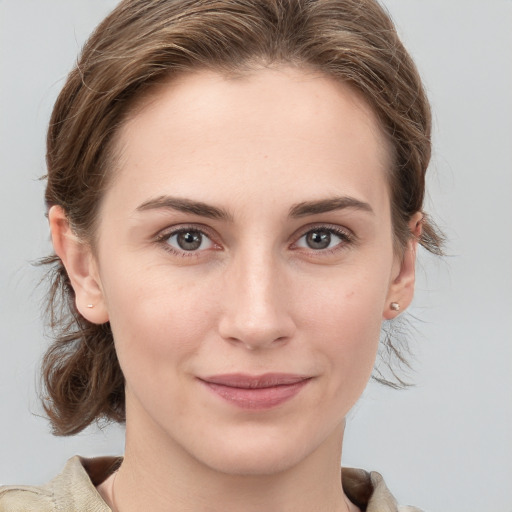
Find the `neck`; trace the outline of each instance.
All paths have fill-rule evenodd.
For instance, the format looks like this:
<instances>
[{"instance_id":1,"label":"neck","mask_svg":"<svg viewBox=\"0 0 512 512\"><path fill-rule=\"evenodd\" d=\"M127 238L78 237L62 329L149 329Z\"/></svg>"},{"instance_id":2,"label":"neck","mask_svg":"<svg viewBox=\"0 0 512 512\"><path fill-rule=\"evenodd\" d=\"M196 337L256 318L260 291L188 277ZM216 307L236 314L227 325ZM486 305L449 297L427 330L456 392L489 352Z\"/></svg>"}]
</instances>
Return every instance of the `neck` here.
<instances>
[{"instance_id":1,"label":"neck","mask_svg":"<svg viewBox=\"0 0 512 512\"><path fill-rule=\"evenodd\" d=\"M259 512L263 510L278 510L282 512L309 512L314 509L328 512L345 512L352 509L342 491L340 462L344 424L318 447L294 465L278 471L255 472L250 474L230 474L213 468L193 457L153 423L144 421L144 416L138 414L131 418L127 409L126 451L124 461L116 477L115 490L116 512L127 512L149 509L157 512L162 511L185 512L207 510L211 512Z\"/></svg>"}]
</instances>

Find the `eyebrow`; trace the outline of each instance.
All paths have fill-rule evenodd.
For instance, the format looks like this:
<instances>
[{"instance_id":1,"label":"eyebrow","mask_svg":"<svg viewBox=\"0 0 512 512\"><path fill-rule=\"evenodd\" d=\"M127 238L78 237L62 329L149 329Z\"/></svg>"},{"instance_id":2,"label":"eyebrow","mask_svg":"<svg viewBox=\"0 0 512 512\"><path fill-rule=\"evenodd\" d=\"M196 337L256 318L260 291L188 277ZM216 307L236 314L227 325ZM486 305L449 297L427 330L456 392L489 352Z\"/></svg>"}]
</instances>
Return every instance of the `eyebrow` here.
<instances>
[{"instance_id":1,"label":"eyebrow","mask_svg":"<svg viewBox=\"0 0 512 512\"><path fill-rule=\"evenodd\" d=\"M316 201L302 202L292 206L289 213L290 217L298 218L306 216L330 212L336 210L353 209L375 214L369 203L364 202L349 196L340 196Z\"/></svg>"},{"instance_id":2,"label":"eyebrow","mask_svg":"<svg viewBox=\"0 0 512 512\"><path fill-rule=\"evenodd\" d=\"M233 215L226 210L203 202L188 199L169 196L161 196L147 201L137 207L135 211L144 211L162 209L168 209L196 215L212 219L221 220L233 221ZM374 214L373 210L369 204L352 197L346 196L340 196L331 198L313 201L301 202L292 206L289 211L289 216L293 218L297 218L339 210L348 209L354 209Z\"/></svg>"},{"instance_id":3,"label":"eyebrow","mask_svg":"<svg viewBox=\"0 0 512 512\"><path fill-rule=\"evenodd\" d=\"M162 196L148 200L137 207L136 211L145 211L159 209L169 209L213 219L233 221L233 217L227 210L210 205L203 202L182 198L178 198L170 196Z\"/></svg>"}]
</instances>

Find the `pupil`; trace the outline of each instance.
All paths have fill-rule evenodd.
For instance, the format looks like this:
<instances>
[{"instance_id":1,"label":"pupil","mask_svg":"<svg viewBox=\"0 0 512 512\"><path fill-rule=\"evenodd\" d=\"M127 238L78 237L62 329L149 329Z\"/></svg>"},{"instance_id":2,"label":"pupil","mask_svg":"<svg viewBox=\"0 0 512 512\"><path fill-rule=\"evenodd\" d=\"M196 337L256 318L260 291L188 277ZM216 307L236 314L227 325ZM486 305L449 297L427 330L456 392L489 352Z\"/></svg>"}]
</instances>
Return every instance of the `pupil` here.
<instances>
[{"instance_id":1,"label":"pupil","mask_svg":"<svg viewBox=\"0 0 512 512\"><path fill-rule=\"evenodd\" d=\"M197 250L200 246L202 241L202 237L200 233L196 232L189 231L178 234L177 239L178 244L181 249L188 251Z\"/></svg>"},{"instance_id":2,"label":"pupil","mask_svg":"<svg viewBox=\"0 0 512 512\"><path fill-rule=\"evenodd\" d=\"M331 240L331 236L330 232L324 231L313 231L308 234L306 238L309 247L315 249L323 249L327 248L330 244Z\"/></svg>"}]
</instances>

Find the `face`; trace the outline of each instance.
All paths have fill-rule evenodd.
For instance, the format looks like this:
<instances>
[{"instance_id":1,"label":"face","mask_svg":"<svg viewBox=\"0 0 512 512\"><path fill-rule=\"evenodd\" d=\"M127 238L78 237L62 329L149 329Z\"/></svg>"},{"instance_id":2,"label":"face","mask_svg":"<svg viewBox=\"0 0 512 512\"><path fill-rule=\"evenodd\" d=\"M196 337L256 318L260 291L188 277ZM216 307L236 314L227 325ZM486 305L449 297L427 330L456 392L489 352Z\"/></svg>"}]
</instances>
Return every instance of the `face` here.
<instances>
[{"instance_id":1,"label":"face","mask_svg":"<svg viewBox=\"0 0 512 512\"><path fill-rule=\"evenodd\" d=\"M73 278L79 310L92 321L110 321L126 383L128 439L158 439L159 446L218 471L230 473L267 473L292 467L341 441L345 416L363 391L373 367L383 317L390 318L389 301L408 302L409 268L394 253L387 174L390 165L388 148L374 115L355 92L329 78L295 69L264 69L235 80L208 71L189 74L163 86L143 102L121 130L118 141L121 156L116 175L102 202L95 252L86 279Z\"/></svg>"}]
</instances>

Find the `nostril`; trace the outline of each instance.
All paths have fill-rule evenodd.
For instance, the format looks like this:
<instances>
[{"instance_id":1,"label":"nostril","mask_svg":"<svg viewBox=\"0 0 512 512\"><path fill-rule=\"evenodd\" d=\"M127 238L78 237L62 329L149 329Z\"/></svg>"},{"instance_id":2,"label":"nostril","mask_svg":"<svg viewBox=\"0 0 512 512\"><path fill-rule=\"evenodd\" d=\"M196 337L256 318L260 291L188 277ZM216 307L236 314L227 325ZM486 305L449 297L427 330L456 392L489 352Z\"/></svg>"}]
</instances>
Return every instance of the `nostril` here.
<instances>
[{"instance_id":1,"label":"nostril","mask_svg":"<svg viewBox=\"0 0 512 512\"><path fill-rule=\"evenodd\" d=\"M250 350L277 345L282 345L292 336L295 330L295 324L288 306L289 302L284 299L283 290L289 290L281 281L276 274L276 267L269 261L264 267L261 263L249 265L250 261L254 260L241 259L233 275L233 279L226 284L223 296L222 311L219 317L218 332L223 339L232 343L238 343Z\"/></svg>"},{"instance_id":2,"label":"nostril","mask_svg":"<svg viewBox=\"0 0 512 512\"><path fill-rule=\"evenodd\" d=\"M262 333L258 336L246 336L241 339L241 342L247 349L252 351L280 346L287 342L289 340L289 336L282 335L280 336L274 336L272 333L268 332L266 333Z\"/></svg>"}]
</instances>

